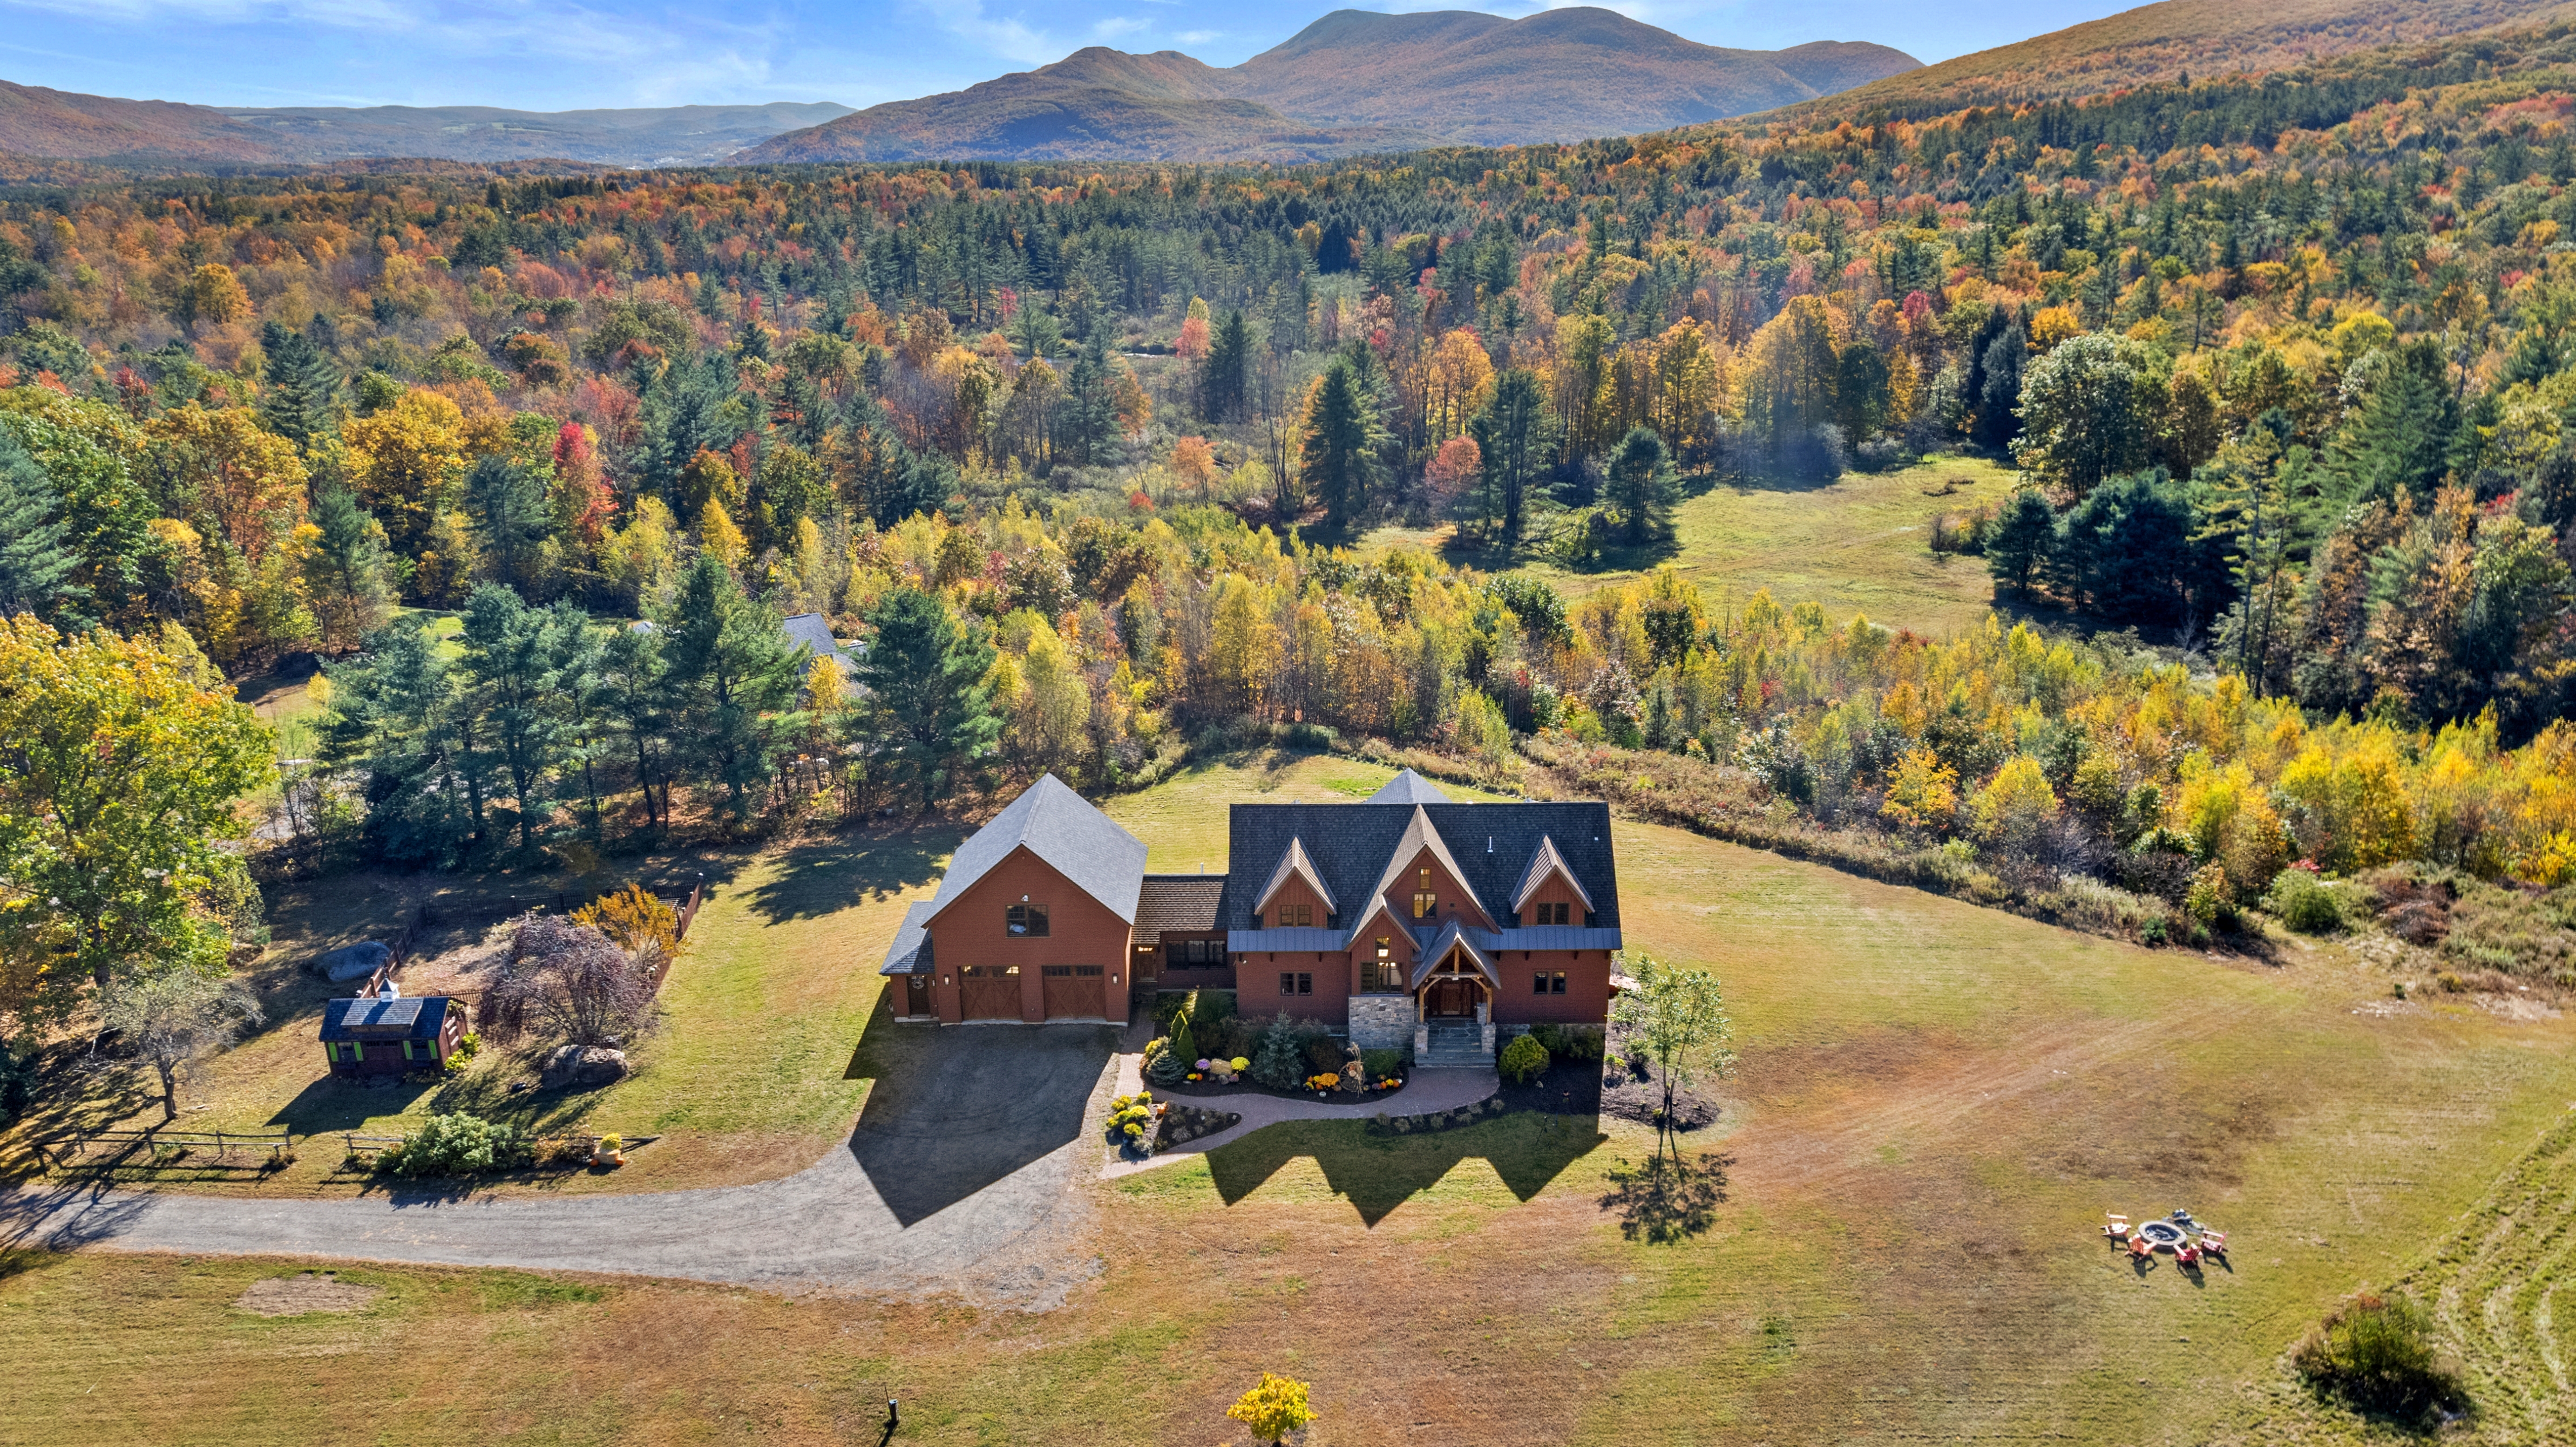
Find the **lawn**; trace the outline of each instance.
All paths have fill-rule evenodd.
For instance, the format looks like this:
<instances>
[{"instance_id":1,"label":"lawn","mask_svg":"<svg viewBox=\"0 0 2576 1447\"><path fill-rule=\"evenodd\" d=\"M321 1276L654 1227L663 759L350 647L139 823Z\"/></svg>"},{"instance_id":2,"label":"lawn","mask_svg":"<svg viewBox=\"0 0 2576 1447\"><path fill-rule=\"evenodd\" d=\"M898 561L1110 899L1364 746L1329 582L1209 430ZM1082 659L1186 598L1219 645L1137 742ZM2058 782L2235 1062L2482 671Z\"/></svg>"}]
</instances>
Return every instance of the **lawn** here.
<instances>
[{"instance_id":1,"label":"lawn","mask_svg":"<svg viewBox=\"0 0 2576 1447\"><path fill-rule=\"evenodd\" d=\"M1828 484L1724 483L1684 500L1675 510L1675 540L1666 548L1614 551L1598 566L1575 570L1532 554L1511 560L1460 548L1452 560L1495 571L1513 567L1546 579L1572 597L1630 579L1668 559L1701 588L1712 606L1737 607L1765 587L1784 605L1813 600L1839 621L1861 611L1880 623L1939 635L1974 622L1994 605L1992 581L1981 557L1933 554L1929 545L1931 521L1941 513L1961 515L2008 501L2020 474L1979 458L1938 458L1882 474L1848 473ZM1363 553L1405 544L1447 546L1455 529L1379 529L1362 542Z\"/></svg>"},{"instance_id":2,"label":"lawn","mask_svg":"<svg viewBox=\"0 0 2576 1447\"><path fill-rule=\"evenodd\" d=\"M2363 1429L2288 1385L2280 1357L2320 1313L2356 1287L2402 1280L2440 1307L2490 1406L2464 1439L2505 1444L2563 1437L2563 1364L2543 1284L2564 1276L2576 1025L2389 999L2386 980L2339 946L2286 947L2278 967L2137 948L1653 826L1617 826L1630 944L1714 968L1727 983L1744 1053L1723 1120L1690 1148L1724 1174L1709 1228L1664 1246L1629 1240L1605 1200L1652 1140L1621 1122L1514 1116L1428 1137L1386 1141L1345 1123L1272 1128L1196 1160L1098 1185L1100 1276L1057 1311L1034 1315L619 1280L566 1284L505 1272L370 1268L341 1276L385 1291L357 1314L259 1318L231 1304L276 1263L25 1254L0 1269L0 1337L19 1369L0 1398L0 1441L294 1442L373 1438L396 1407L404 1434L500 1441L873 1442L885 1395L904 1399L904 1442L1242 1443L1221 1408L1265 1369L1313 1381L1319 1446L1389 1443L2347 1442ZM622 1086L619 1125L706 1136L846 1116L859 1098L826 1049L774 1045L746 1024L755 1065L715 1047ZM862 978L896 900L927 867L885 858L872 882L819 884L755 861L721 892L741 955L708 965L702 1018L753 1016L767 940L846 957ZM1114 809L1154 843L1153 868L1220 867L1226 799L1343 797L1386 771L1308 755L1206 766ZM2094 1234L2105 1209L2156 1215L2182 1205L2233 1234L2233 1270L2135 1273Z\"/></svg>"}]
</instances>

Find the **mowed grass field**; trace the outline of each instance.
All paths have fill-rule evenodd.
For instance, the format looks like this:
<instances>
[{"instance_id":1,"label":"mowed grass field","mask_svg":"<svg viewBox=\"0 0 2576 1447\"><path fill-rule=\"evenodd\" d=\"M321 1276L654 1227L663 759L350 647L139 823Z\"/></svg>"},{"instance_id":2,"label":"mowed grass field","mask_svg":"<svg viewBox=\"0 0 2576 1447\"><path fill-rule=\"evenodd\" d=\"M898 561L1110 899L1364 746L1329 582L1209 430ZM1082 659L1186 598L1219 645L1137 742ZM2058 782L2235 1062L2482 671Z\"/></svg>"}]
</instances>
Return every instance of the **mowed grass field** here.
<instances>
[{"instance_id":1,"label":"mowed grass field","mask_svg":"<svg viewBox=\"0 0 2576 1447\"><path fill-rule=\"evenodd\" d=\"M1848 473L1828 484L1724 483L1682 501L1674 511L1675 537L1671 545L1649 550L1614 550L1597 566L1572 570L1533 551L1515 559L1459 549L1452 560L1493 571L1519 570L1544 578L1574 598L1609 584L1626 582L1667 560L1701 588L1711 607L1737 608L1765 587L1784 606L1813 600L1838 622L1858 611L1883 624L1939 635L1973 623L1995 604L1992 581L1982 557L1934 554L1929 547L1932 520L1943 513L1961 516L2008 501L2020 474L1990 461L1972 458L1939 458L1883 474ZM1404 545L1446 546L1454 537L1454 528L1430 530L1379 529L1362 541L1364 554Z\"/></svg>"},{"instance_id":2,"label":"mowed grass field","mask_svg":"<svg viewBox=\"0 0 2576 1447\"><path fill-rule=\"evenodd\" d=\"M885 1396L904 1399L902 1443L1244 1443L1221 1409L1266 1369L1313 1382L1319 1444L1454 1443L2345 1442L2364 1430L2288 1386L2281 1355L2320 1314L2357 1286L2405 1280L2439 1307L2489 1406L2464 1439L2513 1444L2564 1437L2563 1300L2576 1025L2389 1000L2386 981L2336 947L2287 948L2278 967L2124 946L1653 826L1619 825L1619 862L1629 944L1709 967L1727 983L1744 1055L1721 1122L1691 1147L1728 1161L1709 1230L1667 1246L1628 1241L1601 1200L1651 1137L1621 1122L1518 1116L1400 1142L1334 1123L1272 1128L1192 1162L1097 1184L1099 1276L1058 1311L1035 1315L615 1279L563 1282L500 1271L344 1268L341 1279L383 1290L357 1313L261 1318L232 1303L280 1263L95 1254L9 1256L0 1279L0 1442L359 1442L393 1437L538 1442L875 1442ZM1201 769L1114 808L1154 844L1154 869L1219 868L1228 799L1348 797L1387 773L1343 758L1278 756ZM830 1050L754 1052L755 1070L710 1047L690 1068L722 1089L634 1081L718 1140L747 1096L799 1101L786 1119L849 1110ZM725 893L743 952L807 929L881 940L903 894L746 871ZM2189 1280L2167 1262L2141 1276L2100 1242L2101 1213L2158 1214L2181 1205L2233 1234L2235 1265ZM854 950L833 1014L873 989L873 955Z\"/></svg>"}]
</instances>

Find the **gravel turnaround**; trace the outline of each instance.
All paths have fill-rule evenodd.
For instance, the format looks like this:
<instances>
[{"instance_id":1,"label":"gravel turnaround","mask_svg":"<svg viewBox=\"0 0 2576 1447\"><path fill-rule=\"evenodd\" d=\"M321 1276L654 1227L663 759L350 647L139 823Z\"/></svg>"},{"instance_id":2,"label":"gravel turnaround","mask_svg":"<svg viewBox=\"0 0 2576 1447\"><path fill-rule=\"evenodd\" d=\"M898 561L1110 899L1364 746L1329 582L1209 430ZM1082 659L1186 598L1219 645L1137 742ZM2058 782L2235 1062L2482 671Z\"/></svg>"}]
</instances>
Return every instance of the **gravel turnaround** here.
<instances>
[{"instance_id":1,"label":"gravel turnaround","mask_svg":"<svg viewBox=\"0 0 2576 1447\"><path fill-rule=\"evenodd\" d=\"M1099 1268L1086 1243L1091 1204L1076 1182L1097 1177L1102 1146L1083 1126L1103 1112L1116 1072L1113 1032L1099 1026L925 1030L873 1094L853 1136L804 1172L758 1184L651 1194L538 1198L399 1188L357 1199L286 1200L121 1191L58 1182L0 1192L0 1245L324 1258L632 1274L744 1285L773 1291L960 1297L980 1306L1046 1310Z\"/></svg>"}]
</instances>

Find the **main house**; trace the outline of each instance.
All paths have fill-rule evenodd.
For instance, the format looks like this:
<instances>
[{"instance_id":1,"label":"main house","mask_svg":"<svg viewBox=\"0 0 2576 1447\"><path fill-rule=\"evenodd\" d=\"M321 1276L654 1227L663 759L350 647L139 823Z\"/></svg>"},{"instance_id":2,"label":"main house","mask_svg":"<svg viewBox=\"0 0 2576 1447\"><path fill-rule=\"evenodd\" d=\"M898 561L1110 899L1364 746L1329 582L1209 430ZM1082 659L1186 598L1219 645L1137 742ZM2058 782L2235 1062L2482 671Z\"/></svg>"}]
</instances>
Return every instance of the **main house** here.
<instances>
[{"instance_id":1,"label":"main house","mask_svg":"<svg viewBox=\"0 0 2576 1447\"><path fill-rule=\"evenodd\" d=\"M1599 1023L1606 1018L1620 922L1608 811L1603 803L1456 803L1408 769L1363 804L1232 804L1227 874L1146 874L1144 844L1048 774L958 849L934 899L911 906L884 963L898 1018L925 1023L1087 1021L1125 1024L1132 1004L1159 989L1234 989L1244 1015L1288 1014L1318 1019L1364 1048L1413 1048L1419 1057L1492 1056L1496 1034L1543 1023Z\"/></svg>"}]
</instances>

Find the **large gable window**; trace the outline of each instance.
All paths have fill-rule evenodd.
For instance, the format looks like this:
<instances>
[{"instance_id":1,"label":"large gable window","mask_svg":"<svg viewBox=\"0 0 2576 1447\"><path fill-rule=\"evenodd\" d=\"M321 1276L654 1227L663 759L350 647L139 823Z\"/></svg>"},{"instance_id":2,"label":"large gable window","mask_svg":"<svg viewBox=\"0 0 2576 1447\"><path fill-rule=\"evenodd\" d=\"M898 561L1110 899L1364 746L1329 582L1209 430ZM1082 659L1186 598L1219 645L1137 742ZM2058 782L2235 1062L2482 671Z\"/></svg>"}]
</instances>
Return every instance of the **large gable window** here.
<instances>
[{"instance_id":1,"label":"large gable window","mask_svg":"<svg viewBox=\"0 0 2576 1447\"><path fill-rule=\"evenodd\" d=\"M1026 901L1009 905L1006 917L1006 933L1012 937L1045 937L1050 933L1047 905L1024 902Z\"/></svg>"},{"instance_id":2,"label":"large gable window","mask_svg":"<svg viewBox=\"0 0 2576 1447\"><path fill-rule=\"evenodd\" d=\"M1432 871L1426 867L1418 871L1417 891L1412 896L1412 918L1423 919L1431 917L1437 910L1437 895L1433 888Z\"/></svg>"}]
</instances>

